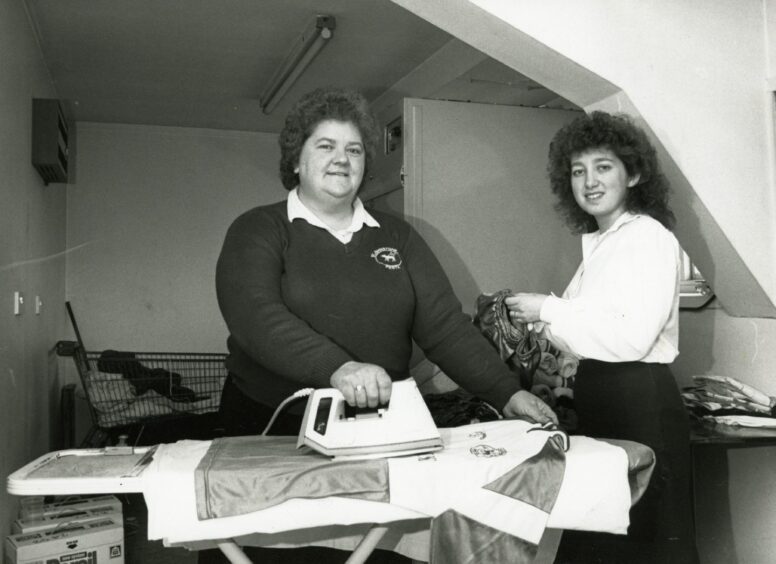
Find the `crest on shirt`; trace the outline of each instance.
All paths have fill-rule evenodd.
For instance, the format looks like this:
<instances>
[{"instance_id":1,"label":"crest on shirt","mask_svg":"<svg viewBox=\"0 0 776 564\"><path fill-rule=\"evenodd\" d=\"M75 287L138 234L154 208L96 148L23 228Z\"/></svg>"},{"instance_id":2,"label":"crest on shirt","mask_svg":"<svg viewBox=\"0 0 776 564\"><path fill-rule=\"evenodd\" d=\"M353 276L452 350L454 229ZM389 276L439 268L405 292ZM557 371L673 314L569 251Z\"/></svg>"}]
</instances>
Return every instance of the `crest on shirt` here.
<instances>
[{"instance_id":1,"label":"crest on shirt","mask_svg":"<svg viewBox=\"0 0 776 564\"><path fill-rule=\"evenodd\" d=\"M402 262L401 257L397 249L390 247L381 247L372 252L371 257L379 264L390 270L400 269Z\"/></svg>"},{"instance_id":2,"label":"crest on shirt","mask_svg":"<svg viewBox=\"0 0 776 564\"><path fill-rule=\"evenodd\" d=\"M489 445L484 444L480 444L470 448L470 453L478 457L492 458L502 456L506 454L506 449L499 447L493 447Z\"/></svg>"}]
</instances>

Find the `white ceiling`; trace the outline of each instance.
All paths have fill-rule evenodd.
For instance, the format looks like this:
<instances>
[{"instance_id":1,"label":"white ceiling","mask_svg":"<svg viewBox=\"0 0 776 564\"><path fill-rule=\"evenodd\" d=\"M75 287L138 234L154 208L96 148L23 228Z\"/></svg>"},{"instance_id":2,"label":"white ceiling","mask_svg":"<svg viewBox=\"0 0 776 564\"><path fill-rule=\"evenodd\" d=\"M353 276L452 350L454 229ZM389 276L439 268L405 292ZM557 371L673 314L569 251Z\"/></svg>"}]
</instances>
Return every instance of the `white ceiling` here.
<instances>
[{"instance_id":1,"label":"white ceiling","mask_svg":"<svg viewBox=\"0 0 776 564\"><path fill-rule=\"evenodd\" d=\"M107 122L279 132L285 114L296 98L319 85L336 85L359 89L372 101L454 38L388 0L24 0L59 98L67 101L77 121ZM440 89L434 97L537 107L557 100L557 95L490 58ZM262 114L258 100L268 81L297 38L317 13L336 17L334 36L270 116Z\"/></svg>"}]
</instances>

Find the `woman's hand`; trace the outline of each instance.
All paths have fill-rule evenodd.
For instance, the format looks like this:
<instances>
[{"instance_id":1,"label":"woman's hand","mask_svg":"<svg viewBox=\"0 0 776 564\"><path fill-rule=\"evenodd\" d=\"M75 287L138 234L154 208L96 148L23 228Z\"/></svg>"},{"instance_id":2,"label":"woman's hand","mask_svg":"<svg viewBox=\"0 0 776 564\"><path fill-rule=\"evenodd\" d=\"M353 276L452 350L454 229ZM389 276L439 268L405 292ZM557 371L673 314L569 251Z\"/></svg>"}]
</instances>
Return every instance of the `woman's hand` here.
<instances>
[{"instance_id":1,"label":"woman's hand","mask_svg":"<svg viewBox=\"0 0 776 564\"><path fill-rule=\"evenodd\" d=\"M524 323L536 322L540 321L540 312L547 295L543 294L527 293L518 293L505 298L504 303L509 310L510 318L514 321L518 321Z\"/></svg>"},{"instance_id":2,"label":"woman's hand","mask_svg":"<svg viewBox=\"0 0 776 564\"><path fill-rule=\"evenodd\" d=\"M557 425L558 421L557 416L548 405L536 396L525 390L520 390L513 395L503 409L503 413L506 418L527 417L541 424L551 421Z\"/></svg>"},{"instance_id":3,"label":"woman's hand","mask_svg":"<svg viewBox=\"0 0 776 564\"><path fill-rule=\"evenodd\" d=\"M330 378L331 385L342 393L348 404L362 408L375 408L380 405L386 405L390 399L392 386L391 378L384 369L376 365L351 361L344 364L334 372Z\"/></svg>"}]
</instances>

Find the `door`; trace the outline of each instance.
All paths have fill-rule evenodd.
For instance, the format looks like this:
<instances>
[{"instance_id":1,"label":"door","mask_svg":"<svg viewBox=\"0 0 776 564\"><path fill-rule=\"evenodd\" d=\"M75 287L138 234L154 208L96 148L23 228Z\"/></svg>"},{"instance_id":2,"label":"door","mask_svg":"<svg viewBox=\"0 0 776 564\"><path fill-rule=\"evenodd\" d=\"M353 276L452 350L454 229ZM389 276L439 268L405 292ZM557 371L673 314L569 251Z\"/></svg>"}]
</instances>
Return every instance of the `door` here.
<instances>
[{"instance_id":1,"label":"door","mask_svg":"<svg viewBox=\"0 0 776 564\"><path fill-rule=\"evenodd\" d=\"M547 153L550 140L558 129L580 113L572 111L415 99L406 99L404 105L404 214L429 244L442 264L466 312L473 313L476 298L480 293L509 288L515 291L561 292L575 271L581 256L578 238L570 233L553 208L553 199L546 173Z\"/></svg>"}]
</instances>

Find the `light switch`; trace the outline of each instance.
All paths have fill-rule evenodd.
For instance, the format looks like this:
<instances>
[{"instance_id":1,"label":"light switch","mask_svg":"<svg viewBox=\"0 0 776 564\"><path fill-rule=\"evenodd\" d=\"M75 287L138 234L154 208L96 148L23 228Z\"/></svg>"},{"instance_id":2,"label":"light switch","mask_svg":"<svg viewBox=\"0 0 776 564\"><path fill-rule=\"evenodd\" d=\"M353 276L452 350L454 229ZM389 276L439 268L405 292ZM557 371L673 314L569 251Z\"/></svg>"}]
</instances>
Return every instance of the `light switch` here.
<instances>
[{"instance_id":1,"label":"light switch","mask_svg":"<svg viewBox=\"0 0 776 564\"><path fill-rule=\"evenodd\" d=\"M18 291L14 291L14 303L13 307L14 315L19 315L22 313L22 309L24 302L23 295Z\"/></svg>"},{"instance_id":2,"label":"light switch","mask_svg":"<svg viewBox=\"0 0 776 564\"><path fill-rule=\"evenodd\" d=\"M36 295L35 298L35 313L36 315L40 315L43 304L41 299L40 296Z\"/></svg>"}]
</instances>

